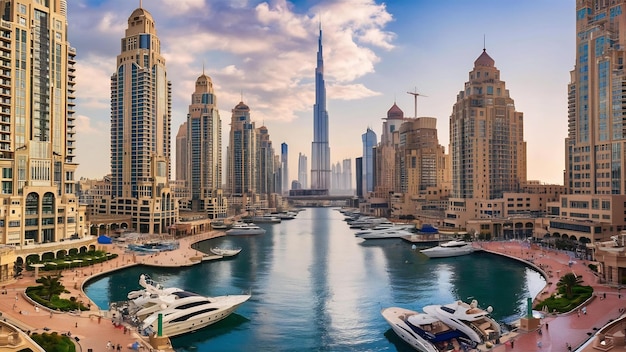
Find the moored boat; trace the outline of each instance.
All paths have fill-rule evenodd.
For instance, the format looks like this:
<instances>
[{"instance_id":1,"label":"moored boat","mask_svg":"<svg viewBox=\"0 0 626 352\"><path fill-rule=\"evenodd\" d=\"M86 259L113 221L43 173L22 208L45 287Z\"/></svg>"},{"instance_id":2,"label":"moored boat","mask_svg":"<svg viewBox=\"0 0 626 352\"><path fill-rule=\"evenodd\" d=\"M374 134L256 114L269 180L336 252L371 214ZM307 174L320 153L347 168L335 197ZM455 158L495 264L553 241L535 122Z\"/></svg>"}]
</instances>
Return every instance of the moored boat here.
<instances>
[{"instance_id":1,"label":"moored boat","mask_svg":"<svg viewBox=\"0 0 626 352\"><path fill-rule=\"evenodd\" d=\"M463 241L452 240L433 247L419 251L430 258L438 258L458 256L469 254L474 252L475 250L471 243Z\"/></svg>"},{"instance_id":2,"label":"moored boat","mask_svg":"<svg viewBox=\"0 0 626 352\"><path fill-rule=\"evenodd\" d=\"M469 338L478 343L484 343L488 341L497 341L501 335L501 328L498 322L491 318L492 307L490 306L486 309L479 308L476 299L469 304L460 300L449 304L427 306L423 308L424 312L437 317L445 323L465 333Z\"/></svg>"},{"instance_id":3,"label":"moored boat","mask_svg":"<svg viewBox=\"0 0 626 352\"><path fill-rule=\"evenodd\" d=\"M240 253L242 249L243 248L227 248L214 247L210 248L210 250L213 254L218 255L225 257L231 257L236 255Z\"/></svg>"},{"instance_id":4,"label":"moored boat","mask_svg":"<svg viewBox=\"0 0 626 352\"><path fill-rule=\"evenodd\" d=\"M230 229L225 232L228 235L256 235L265 234L266 230L261 228L253 223L245 223L241 222L239 223L235 223Z\"/></svg>"},{"instance_id":5,"label":"moored boat","mask_svg":"<svg viewBox=\"0 0 626 352\"><path fill-rule=\"evenodd\" d=\"M398 307L392 307L381 310L381 313L392 329L399 337L415 349L422 352L436 352L449 351L451 346L455 350L475 348L476 346L464 333L449 326L436 317L426 313L422 313Z\"/></svg>"}]
</instances>

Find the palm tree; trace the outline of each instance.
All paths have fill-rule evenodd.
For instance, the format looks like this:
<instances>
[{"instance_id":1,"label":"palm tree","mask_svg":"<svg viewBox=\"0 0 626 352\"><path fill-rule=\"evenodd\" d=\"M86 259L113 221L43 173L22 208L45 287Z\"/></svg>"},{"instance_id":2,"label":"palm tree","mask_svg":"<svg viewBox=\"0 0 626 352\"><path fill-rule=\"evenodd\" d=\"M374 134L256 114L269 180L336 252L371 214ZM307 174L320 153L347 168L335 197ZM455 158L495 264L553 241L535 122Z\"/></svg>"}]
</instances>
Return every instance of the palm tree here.
<instances>
[{"instance_id":1,"label":"palm tree","mask_svg":"<svg viewBox=\"0 0 626 352\"><path fill-rule=\"evenodd\" d=\"M54 277L47 275L36 280L36 282L41 284L41 290L43 297L50 301L53 296L58 295L64 292L65 288L60 281L61 276L59 275Z\"/></svg>"},{"instance_id":2,"label":"palm tree","mask_svg":"<svg viewBox=\"0 0 626 352\"><path fill-rule=\"evenodd\" d=\"M582 276L578 276L573 273L568 273L563 275L557 284L557 287L565 291L566 298L571 299L573 295L573 287L578 286L583 283Z\"/></svg>"}]
</instances>

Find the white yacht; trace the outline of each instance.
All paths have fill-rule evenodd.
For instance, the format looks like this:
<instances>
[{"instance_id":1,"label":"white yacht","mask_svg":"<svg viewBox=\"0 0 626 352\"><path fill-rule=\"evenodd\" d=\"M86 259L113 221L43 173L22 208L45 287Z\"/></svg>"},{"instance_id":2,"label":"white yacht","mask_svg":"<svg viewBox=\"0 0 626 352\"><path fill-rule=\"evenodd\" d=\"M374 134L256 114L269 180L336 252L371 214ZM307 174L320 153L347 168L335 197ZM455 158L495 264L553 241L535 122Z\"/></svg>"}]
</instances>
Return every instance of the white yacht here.
<instances>
[{"instance_id":1,"label":"white yacht","mask_svg":"<svg viewBox=\"0 0 626 352\"><path fill-rule=\"evenodd\" d=\"M459 256L469 254L475 250L471 243L463 241L452 240L441 244L435 247L430 248L419 251L430 258L437 258Z\"/></svg>"},{"instance_id":2,"label":"white yacht","mask_svg":"<svg viewBox=\"0 0 626 352\"><path fill-rule=\"evenodd\" d=\"M380 312L396 334L415 349L422 352L439 352L449 350L451 344L456 352L465 347L471 348L475 348L476 344L471 341L464 333L449 326L436 317L426 313L422 313L398 307L392 307L384 309Z\"/></svg>"},{"instance_id":3,"label":"white yacht","mask_svg":"<svg viewBox=\"0 0 626 352\"><path fill-rule=\"evenodd\" d=\"M230 229L225 232L228 235L254 235L265 234L266 230L261 228L253 223L247 223L239 222L234 224Z\"/></svg>"},{"instance_id":4,"label":"white yacht","mask_svg":"<svg viewBox=\"0 0 626 352\"><path fill-rule=\"evenodd\" d=\"M365 216L366 217L361 217L353 221L349 221L348 223L350 228L353 229L369 228L377 225L384 222L387 222L388 220L384 218Z\"/></svg>"},{"instance_id":5,"label":"white yacht","mask_svg":"<svg viewBox=\"0 0 626 352\"><path fill-rule=\"evenodd\" d=\"M405 226L393 226L395 227L375 228L368 230L364 230L356 233L355 236L366 240L374 239L397 238L401 238L407 236L411 236L413 233L409 231L409 227Z\"/></svg>"},{"instance_id":6,"label":"white yacht","mask_svg":"<svg viewBox=\"0 0 626 352\"><path fill-rule=\"evenodd\" d=\"M498 322L491 318L492 307L490 306L485 310L479 308L476 299L469 304L459 300L453 303L442 305L433 305L424 307L423 310L428 314L435 316L448 325L463 332L472 340L480 344L489 341L496 341L501 335L501 328Z\"/></svg>"},{"instance_id":7,"label":"white yacht","mask_svg":"<svg viewBox=\"0 0 626 352\"><path fill-rule=\"evenodd\" d=\"M251 217L252 222L259 223L281 223L281 218L278 217L273 215L268 214L265 214L261 215L256 215Z\"/></svg>"},{"instance_id":8,"label":"white yacht","mask_svg":"<svg viewBox=\"0 0 626 352\"><path fill-rule=\"evenodd\" d=\"M162 331L163 335L171 337L195 331L226 318L251 297L250 295L234 295L211 297L203 296L177 288L164 288L142 273L139 282L144 289L130 292L128 296L129 301L116 307L124 319L137 326L140 331L146 334L157 332L159 315L162 315Z\"/></svg>"}]
</instances>

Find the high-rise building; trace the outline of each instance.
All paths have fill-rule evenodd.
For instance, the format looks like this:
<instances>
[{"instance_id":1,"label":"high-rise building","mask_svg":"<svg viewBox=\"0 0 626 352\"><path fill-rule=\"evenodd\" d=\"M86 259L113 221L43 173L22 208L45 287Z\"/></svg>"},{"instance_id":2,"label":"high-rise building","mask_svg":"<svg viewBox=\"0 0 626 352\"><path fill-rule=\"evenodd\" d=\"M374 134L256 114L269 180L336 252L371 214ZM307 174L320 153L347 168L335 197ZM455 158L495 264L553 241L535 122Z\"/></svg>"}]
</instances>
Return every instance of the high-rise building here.
<instances>
[{"instance_id":1,"label":"high-rise building","mask_svg":"<svg viewBox=\"0 0 626 352\"><path fill-rule=\"evenodd\" d=\"M299 153L298 162L298 181L300 185L300 187L306 189L308 186L307 178L308 172L308 163L307 156L301 153Z\"/></svg>"},{"instance_id":2,"label":"high-rise building","mask_svg":"<svg viewBox=\"0 0 626 352\"><path fill-rule=\"evenodd\" d=\"M587 194L626 195L626 124L623 119L623 112L626 108L626 95L623 88L626 84L624 64L626 60L626 37L623 27L626 22L626 4L622 1L576 1L576 56L574 69L570 72L571 80L568 86L568 134L565 144L565 185L569 194Z\"/></svg>"},{"instance_id":3,"label":"high-rise building","mask_svg":"<svg viewBox=\"0 0 626 352\"><path fill-rule=\"evenodd\" d=\"M375 148L377 144L377 138L376 134L373 130L368 127L366 133L362 134L363 152L362 166L363 178L363 190L364 194L374 191L374 181L375 177L374 173L375 155Z\"/></svg>"},{"instance_id":4,"label":"high-rise building","mask_svg":"<svg viewBox=\"0 0 626 352\"><path fill-rule=\"evenodd\" d=\"M392 192L400 192L399 181L396 164L396 153L399 141L398 139L400 128L405 121L404 112L394 103L387 113L387 117L383 119L383 130L380 142L376 149L376 167L375 191L378 197L387 197Z\"/></svg>"},{"instance_id":5,"label":"high-rise building","mask_svg":"<svg viewBox=\"0 0 626 352\"><path fill-rule=\"evenodd\" d=\"M2 191L0 195L0 244L23 245L53 242L85 236L85 207L79 206L76 195L77 187L74 179L77 165L75 161L76 129L74 110L75 102L75 49L68 43L67 20L67 2L63 0L40 1L30 0L18 1L0 0L1 13L0 32L0 82L2 86L2 98L0 102L0 160ZM0 275L7 275L5 265L0 265Z\"/></svg>"},{"instance_id":6,"label":"high-rise building","mask_svg":"<svg viewBox=\"0 0 626 352\"><path fill-rule=\"evenodd\" d=\"M165 233L178 219L178 205L169 188L171 147L171 84L167 77L165 60L160 53L160 41L156 32L154 19L146 9L140 7L133 11L128 20L128 26L121 41L121 52L117 57L116 69L111 78L111 215L130 215L133 228L142 233Z\"/></svg>"},{"instance_id":7,"label":"high-rise building","mask_svg":"<svg viewBox=\"0 0 626 352\"><path fill-rule=\"evenodd\" d=\"M348 191L349 193L353 193L352 186L352 166L351 159L344 159L342 162L342 170L343 168L342 179L343 189L344 191Z\"/></svg>"},{"instance_id":8,"label":"high-rise building","mask_svg":"<svg viewBox=\"0 0 626 352\"><path fill-rule=\"evenodd\" d=\"M289 181L288 158L288 147L287 143L282 142L281 145L281 179L282 183L281 190L281 194L289 194Z\"/></svg>"},{"instance_id":9,"label":"high-rise building","mask_svg":"<svg viewBox=\"0 0 626 352\"><path fill-rule=\"evenodd\" d=\"M175 170L176 176L176 180L187 182L188 155L187 142L188 142L187 135L187 121L185 121L179 128L178 132L176 136L176 164Z\"/></svg>"},{"instance_id":10,"label":"high-rise building","mask_svg":"<svg viewBox=\"0 0 626 352\"><path fill-rule=\"evenodd\" d=\"M242 102L241 102L232 109L231 126L229 144L227 150L227 189L230 195L234 197L246 197L257 192L256 186L257 184L256 180L258 163L257 162L257 145L256 141L257 133L254 122L251 121L250 108Z\"/></svg>"},{"instance_id":11,"label":"high-rise building","mask_svg":"<svg viewBox=\"0 0 626 352\"><path fill-rule=\"evenodd\" d=\"M330 186L331 169L329 139L328 114L326 107L326 96L324 76L324 69L322 47L322 31L320 30L318 42L317 65L315 72L315 84L316 90L315 94L314 115L314 124L313 128L314 134L314 138L312 144L311 181L311 189L324 189L328 190Z\"/></svg>"},{"instance_id":12,"label":"high-rise building","mask_svg":"<svg viewBox=\"0 0 626 352\"><path fill-rule=\"evenodd\" d=\"M450 117L450 136L452 160L453 197L459 198L500 199L504 192L516 192L526 180L526 144L523 138L523 113L515 111L514 102L500 77L500 72L495 66L494 60L484 50L475 61L473 69L469 74L469 79L464 86L464 90L459 92Z\"/></svg>"},{"instance_id":13,"label":"high-rise building","mask_svg":"<svg viewBox=\"0 0 626 352\"><path fill-rule=\"evenodd\" d=\"M226 216L226 206L225 199L222 195L222 138L221 121L217 107L217 100L211 78L204 73L197 78L195 85L195 90L192 96L187 117L187 181L191 196L191 210L196 211L207 211L210 218L221 218Z\"/></svg>"},{"instance_id":14,"label":"high-rise building","mask_svg":"<svg viewBox=\"0 0 626 352\"><path fill-rule=\"evenodd\" d=\"M268 130L266 126L262 126L257 129L257 150L258 170L257 175L258 179L257 184L257 190L259 194L268 194L275 193L277 186L281 186L275 184L275 165L274 161L275 153L271 139Z\"/></svg>"}]
</instances>

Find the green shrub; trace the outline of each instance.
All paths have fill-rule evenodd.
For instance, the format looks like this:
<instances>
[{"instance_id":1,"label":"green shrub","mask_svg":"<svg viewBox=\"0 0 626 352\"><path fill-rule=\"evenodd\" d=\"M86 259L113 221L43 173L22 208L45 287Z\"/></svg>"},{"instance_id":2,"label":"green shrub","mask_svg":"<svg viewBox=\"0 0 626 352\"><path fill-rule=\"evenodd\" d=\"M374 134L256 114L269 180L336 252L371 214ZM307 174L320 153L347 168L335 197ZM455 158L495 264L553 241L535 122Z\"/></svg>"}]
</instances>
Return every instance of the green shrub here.
<instances>
[{"instance_id":1,"label":"green shrub","mask_svg":"<svg viewBox=\"0 0 626 352\"><path fill-rule=\"evenodd\" d=\"M47 333L39 334L35 333L31 335L31 338L47 352L76 352L76 348L74 344L69 337L54 332L52 333Z\"/></svg>"}]
</instances>

